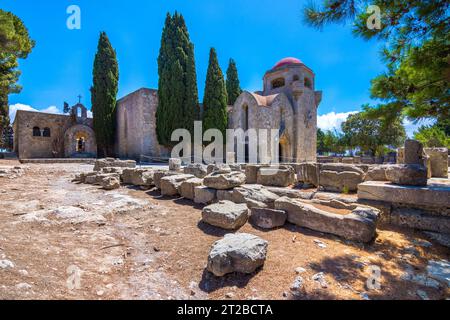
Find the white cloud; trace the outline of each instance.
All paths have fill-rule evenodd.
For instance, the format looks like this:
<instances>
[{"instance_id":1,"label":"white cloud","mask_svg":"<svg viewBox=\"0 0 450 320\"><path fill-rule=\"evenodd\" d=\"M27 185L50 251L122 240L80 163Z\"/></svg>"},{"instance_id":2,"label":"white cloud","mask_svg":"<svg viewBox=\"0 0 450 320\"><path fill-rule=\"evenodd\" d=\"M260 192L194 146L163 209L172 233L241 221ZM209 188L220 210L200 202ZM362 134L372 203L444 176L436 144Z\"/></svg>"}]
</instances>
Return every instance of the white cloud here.
<instances>
[{"instance_id":1,"label":"white cloud","mask_svg":"<svg viewBox=\"0 0 450 320\"><path fill-rule=\"evenodd\" d=\"M318 116L318 127L323 130L326 131L330 130L333 131L335 130L340 131L341 129L341 124L346 121L349 116L353 114L358 113L358 111L351 111L353 112L339 113L331 112L327 114L321 115Z\"/></svg>"},{"instance_id":2,"label":"white cloud","mask_svg":"<svg viewBox=\"0 0 450 320\"><path fill-rule=\"evenodd\" d=\"M17 103L19 104L10 105L9 110L9 114L11 123L13 123L17 112L19 110L31 111L38 112L54 114L62 114L61 110L60 110L55 106L50 106L47 108L40 110L34 108L28 105Z\"/></svg>"}]
</instances>

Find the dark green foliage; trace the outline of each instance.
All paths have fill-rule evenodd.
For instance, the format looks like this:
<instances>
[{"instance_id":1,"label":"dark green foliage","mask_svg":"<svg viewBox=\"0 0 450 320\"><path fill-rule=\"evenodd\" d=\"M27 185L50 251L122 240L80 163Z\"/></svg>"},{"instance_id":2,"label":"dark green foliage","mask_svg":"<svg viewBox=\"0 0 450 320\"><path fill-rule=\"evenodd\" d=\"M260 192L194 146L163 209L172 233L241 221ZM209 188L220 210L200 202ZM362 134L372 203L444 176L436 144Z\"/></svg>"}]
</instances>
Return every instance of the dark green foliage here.
<instances>
[{"instance_id":1,"label":"dark green foliage","mask_svg":"<svg viewBox=\"0 0 450 320\"><path fill-rule=\"evenodd\" d=\"M376 107L366 108L366 114L372 118L388 119L393 120L406 116L412 120L424 118L431 118L440 121L449 118L450 82L450 20L449 16L450 4L449 0L333 0L324 0L321 6L316 6L313 2L305 8L304 13L306 22L315 27L320 28L329 23L353 22L353 30L356 35L366 39L377 39L385 44L382 57L389 71L372 81L372 96L381 100L382 104ZM368 5L375 5L380 8L381 16L381 30L367 28L367 21L370 15L367 11Z\"/></svg>"},{"instance_id":2,"label":"dark green foliage","mask_svg":"<svg viewBox=\"0 0 450 320\"><path fill-rule=\"evenodd\" d=\"M446 134L444 130L438 125L431 126L424 126L420 127L418 131L415 133L414 138L422 143L426 147L441 147L450 148L450 136Z\"/></svg>"},{"instance_id":3,"label":"dark green foliage","mask_svg":"<svg viewBox=\"0 0 450 320\"><path fill-rule=\"evenodd\" d=\"M22 89L17 83L21 72L17 70L18 64L18 60L27 58L29 54L32 50L35 44L30 37L27 29L20 18L9 12L4 11L0 9L0 141L0 147L9 145L4 137L7 137L10 130L9 110L8 95L12 93L19 93Z\"/></svg>"},{"instance_id":4,"label":"dark green foliage","mask_svg":"<svg viewBox=\"0 0 450 320\"><path fill-rule=\"evenodd\" d=\"M98 44L97 52L95 57L93 71L93 85L91 88L91 99L94 125L94 129L96 136L97 144L100 155L105 156L113 155L113 151L115 128L116 100L118 91L119 69L116 54L105 32L101 32Z\"/></svg>"},{"instance_id":5,"label":"dark green foliage","mask_svg":"<svg viewBox=\"0 0 450 320\"><path fill-rule=\"evenodd\" d=\"M227 94L223 74L218 62L217 55L215 49L211 48L210 52L209 63L207 74L203 104L203 127L204 131L211 129L217 129L221 131L224 137L226 132L228 122L227 107Z\"/></svg>"},{"instance_id":6,"label":"dark green foliage","mask_svg":"<svg viewBox=\"0 0 450 320\"><path fill-rule=\"evenodd\" d=\"M341 143L350 149L359 148L363 151L377 156L383 154L386 146L398 147L403 144L406 138L406 133L401 121L398 119L391 121L384 121L377 119L371 119L363 112L351 115L342 125L342 130L343 134Z\"/></svg>"},{"instance_id":7,"label":"dark green foliage","mask_svg":"<svg viewBox=\"0 0 450 320\"><path fill-rule=\"evenodd\" d=\"M228 105L234 105L235 102L239 96L242 92L238 75L238 73L235 61L232 59L230 59L229 64L227 71L226 85L227 93L227 99Z\"/></svg>"},{"instance_id":8,"label":"dark green foliage","mask_svg":"<svg viewBox=\"0 0 450 320\"><path fill-rule=\"evenodd\" d=\"M176 13L172 16L167 14L165 25L163 29L161 41L161 46L158 59L158 67L159 79L158 92L159 102L156 114L156 130L159 143L167 147L174 146L171 137L173 131L181 128L189 130L193 137L193 129L194 121L199 119L198 91L197 87L195 62L194 53L194 46L189 39L189 34L183 16L180 14Z\"/></svg>"}]
</instances>

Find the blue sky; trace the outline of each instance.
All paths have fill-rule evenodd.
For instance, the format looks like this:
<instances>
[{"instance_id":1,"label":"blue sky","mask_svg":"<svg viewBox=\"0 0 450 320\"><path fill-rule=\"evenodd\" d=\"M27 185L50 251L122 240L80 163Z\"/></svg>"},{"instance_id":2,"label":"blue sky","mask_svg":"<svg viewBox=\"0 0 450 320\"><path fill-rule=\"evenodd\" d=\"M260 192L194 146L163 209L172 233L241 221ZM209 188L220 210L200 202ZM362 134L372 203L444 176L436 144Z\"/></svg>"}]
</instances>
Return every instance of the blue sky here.
<instances>
[{"instance_id":1,"label":"blue sky","mask_svg":"<svg viewBox=\"0 0 450 320\"><path fill-rule=\"evenodd\" d=\"M374 41L369 42L353 37L349 26L331 25L321 31L314 30L302 22L301 10L306 1L298 0L162 0L158 1L142 0L39 0L2 0L1 9L16 13L25 23L37 45L28 59L20 62L22 93L10 96L10 104L20 107L56 112L62 109L63 102L75 103L79 94L83 96L82 102L90 108L89 90L92 80L92 66L100 31L106 31L117 52L120 70L119 98L142 87L156 88L158 83L157 62L161 33L166 13L177 10L184 15L195 49L199 94L202 99L208 61L209 47L215 47L224 73L230 56L236 60L242 88L248 90L260 90L264 73L283 57L293 56L298 58L315 71L317 89L324 92L324 98L319 110L321 127L336 127L350 112L359 110L362 104L371 102L369 92L370 80L384 71L384 67L379 58L380 44ZM67 7L74 4L81 8L81 30L70 30L66 27Z\"/></svg>"}]
</instances>

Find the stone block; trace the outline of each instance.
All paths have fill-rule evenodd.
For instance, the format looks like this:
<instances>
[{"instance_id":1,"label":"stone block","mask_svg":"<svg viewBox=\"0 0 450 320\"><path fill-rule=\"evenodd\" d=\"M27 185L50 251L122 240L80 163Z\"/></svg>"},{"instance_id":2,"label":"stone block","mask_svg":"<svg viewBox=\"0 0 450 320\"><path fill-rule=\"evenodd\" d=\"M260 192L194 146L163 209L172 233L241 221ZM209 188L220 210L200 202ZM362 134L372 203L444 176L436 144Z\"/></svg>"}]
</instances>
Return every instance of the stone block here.
<instances>
[{"instance_id":1,"label":"stone block","mask_svg":"<svg viewBox=\"0 0 450 320\"><path fill-rule=\"evenodd\" d=\"M251 211L250 222L258 227L265 229L271 229L281 227L285 224L287 217L286 211L263 208L252 208Z\"/></svg>"},{"instance_id":2,"label":"stone block","mask_svg":"<svg viewBox=\"0 0 450 320\"><path fill-rule=\"evenodd\" d=\"M198 178L199 178L203 179L207 174L207 166L203 164L197 163L193 164L189 164L183 169L185 174L191 174Z\"/></svg>"},{"instance_id":3,"label":"stone block","mask_svg":"<svg viewBox=\"0 0 450 320\"><path fill-rule=\"evenodd\" d=\"M398 226L411 228L420 230L436 232L441 233L450 233L450 217L446 216L439 216L428 213L422 210L415 209L409 208L397 208L392 211L390 219L390 223Z\"/></svg>"},{"instance_id":4,"label":"stone block","mask_svg":"<svg viewBox=\"0 0 450 320\"><path fill-rule=\"evenodd\" d=\"M300 183L310 184L316 187L320 186L319 185L319 165L316 163L302 163L297 166L297 181Z\"/></svg>"},{"instance_id":5,"label":"stone block","mask_svg":"<svg viewBox=\"0 0 450 320\"><path fill-rule=\"evenodd\" d=\"M264 167L259 169L257 175L257 183L265 186L286 187L295 184L295 179L296 181L294 169L290 166L280 166L278 167Z\"/></svg>"},{"instance_id":6,"label":"stone block","mask_svg":"<svg viewBox=\"0 0 450 320\"><path fill-rule=\"evenodd\" d=\"M194 202L198 204L210 204L216 201L217 197L216 196L217 190L215 189L209 188L205 186L199 186L194 188Z\"/></svg>"},{"instance_id":7,"label":"stone block","mask_svg":"<svg viewBox=\"0 0 450 320\"><path fill-rule=\"evenodd\" d=\"M411 165L419 164L423 164L423 146L420 142L415 140L407 139L405 142L404 160L404 164Z\"/></svg>"},{"instance_id":8,"label":"stone block","mask_svg":"<svg viewBox=\"0 0 450 320\"><path fill-rule=\"evenodd\" d=\"M202 209L202 221L208 224L228 230L236 230L243 226L247 222L249 214L249 210L245 204L236 204L230 201L225 200L214 204L210 205Z\"/></svg>"},{"instance_id":9,"label":"stone block","mask_svg":"<svg viewBox=\"0 0 450 320\"><path fill-rule=\"evenodd\" d=\"M228 234L222 239L214 243L211 249L208 257L207 270L216 276L221 277L229 273L235 272L247 274L250 274L262 266L263 266L266 259L268 244L268 242L254 235L242 233L235 234Z\"/></svg>"},{"instance_id":10,"label":"stone block","mask_svg":"<svg viewBox=\"0 0 450 320\"><path fill-rule=\"evenodd\" d=\"M352 211L352 213L347 215L336 214L319 209L310 204L297 199L292 199L283 197L275 201L275 209L280 210L287 211L287 219L290 223L316 231L333 234L349 240L363 242L370 242L375 236L379 216L379 212L376 208L359 207Z\"/></svg>"},{"instance_id":11,"label":"stone block","mask_svg":"<svg viewBox=\"0 0 450 320\"><path fill-rule=\"evenodd\" d=\"M438 208L446 208L450 207L450 185L442 184L432 184L426 187L404 186L396 185L385 182L379 182L371 181L369 182L364 182L358 186L358 198L361 199L382 201L390 203L398 203L416 206L426 206Z\"/></svg>"},{"instance_id":12,"label":"stone block","mask_svg":"<svg viewBox=\"0 0 450 320\"><path fill-rule=\"evenodd\" d=\"M181 159L177 158L170 158L169 161L169 170L172 171L177 171L177 172L181 170L181 167L182 163Z\"/></svg>"},{"instance_id":13,"label":"stone block","mask_svg":"<svg viewBox=\"0 0 450 320\"><path fill-rule=\"evenodd\" d=\"M319 183L326 191L337 192L353 192L357 191L358 184L359 184L363 181L364 175L363 173L353 172L348 171L338 172L334 171L322 170L320 173Z\"/></svg>"},{"instance_id":14,"label":"stone block","mask_svg":"<svg viewBox=\"0 0 450 320\"><path fill-rule=\"evenodd\" d=\"M192 178L182 182L179 188L179 192L181 196L185 198L190 200L194 200L195 198L195 187L201 186L203 182L203 180L199 178Z\"/></svg>"},{"instance_id":15,"label":"stone block","mask_svg":"<svg viewBox=\"0 0 450 320\"><path fill-rule=\"evenodd\" d=\"M426 186L428 178L427 170L424 166L420 165L408 165L391 165L387 167L386 172L386 176L387 180L395 184L401 185L422 186Z\"/></svg>"},{"instance_id":16,"label":"stone block","mask_svg":"<svg viewBox=\"0 0 450 320\"><path fill-rule=\"evenodd\" d=\"M219 171L215 171L204 178L204 185L210 188L221 190L229 190L244 184L246 177L244 173L238 172L222 173Z\"/></svg>"},{"instance_id":17,"label":"stone block","mask_svg":"<svg viewBox=\"0 0 450 320\"><path fill-rule=\"evenodd\" d=\"M425 148L424 151L426 155L430 157L430 161L431 173L432 177L439 178L448 178L448 169L449 165L448 158L448 148Z\"/></svg>"},{"instance_id":18,"label":"stone block","mask_svg":"<svg viewBox=\"0 0 450 320\"><path fill-rule=\"evenodd\" d=\"M179 195L179 189L182 183L187 180L194 178L194 176L192 175L180 174L179 175L167 176L162 178L160 182L161 192L162 196L175 196Z\"/></svg>"}]
</instances>

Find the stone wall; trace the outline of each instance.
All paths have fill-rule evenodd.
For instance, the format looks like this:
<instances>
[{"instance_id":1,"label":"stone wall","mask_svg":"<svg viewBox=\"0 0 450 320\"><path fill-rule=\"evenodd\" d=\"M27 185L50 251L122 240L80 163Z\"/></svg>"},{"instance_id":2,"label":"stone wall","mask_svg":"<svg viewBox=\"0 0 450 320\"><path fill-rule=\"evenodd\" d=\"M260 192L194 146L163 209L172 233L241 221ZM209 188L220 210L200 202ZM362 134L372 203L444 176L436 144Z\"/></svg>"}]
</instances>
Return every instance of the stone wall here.
<instances>
[{"instance_id":1,"label":"stone wall","mask_svg":"<svg viewBox=\"0 0 450 320\"><path fill-rule=\"evenodd\" d=\"M168 158L169 152L164 147L160 146L157 140L156 129L156 111L158 104L157 90L142 88L124 97L117 102L117 125L116 152L119 157L139 160L144 156L142 160L146 160L146 157L155 158Z\"/></svg>"},{"instance_id":2,"label":"stone wall","mask_svg":"<svg viewBox=\"0 0 450 320\"><path fill-rule=\"evenodd\" d=\"M69 128L80 127L84 131L88 131L92 133L86 142L86 147L90 153L94 156L96 155L96 149L95 136L92 131L92 119L86 118L76 118L66 115L51 114L20 110L17 113L13 126L14 130L14 150L20 159L57 158L70 157L72 153L66 154L67 150L75 151L75 141L68 140L66 134ZM33 128L37 127L41 131L40 136L33 136ZM46 128L50 129L50 136L44 136L42 131ZM71 133L79 132L74 128Z\"/></svg>"},{"instance_id":3,"label":"stone wall","mask_svg":"<svg viewBox=\"0 0 450 320\"><path fill-rule=\"evenodd\" d=\"M62 138L61 142L59 146L60 151L64 150L63 145L63 133L71 126L70 117L62 115L47 114L38 112L32 112L19 110L17 112L14 124L14 143L15 151L20 159L41 158L53 158L53 143L57 137ZM33 127L39 127L41 131L45 128L50 128L50 137L36 136L38 137L33 136Z\"/></svg>"}]
</instances>

